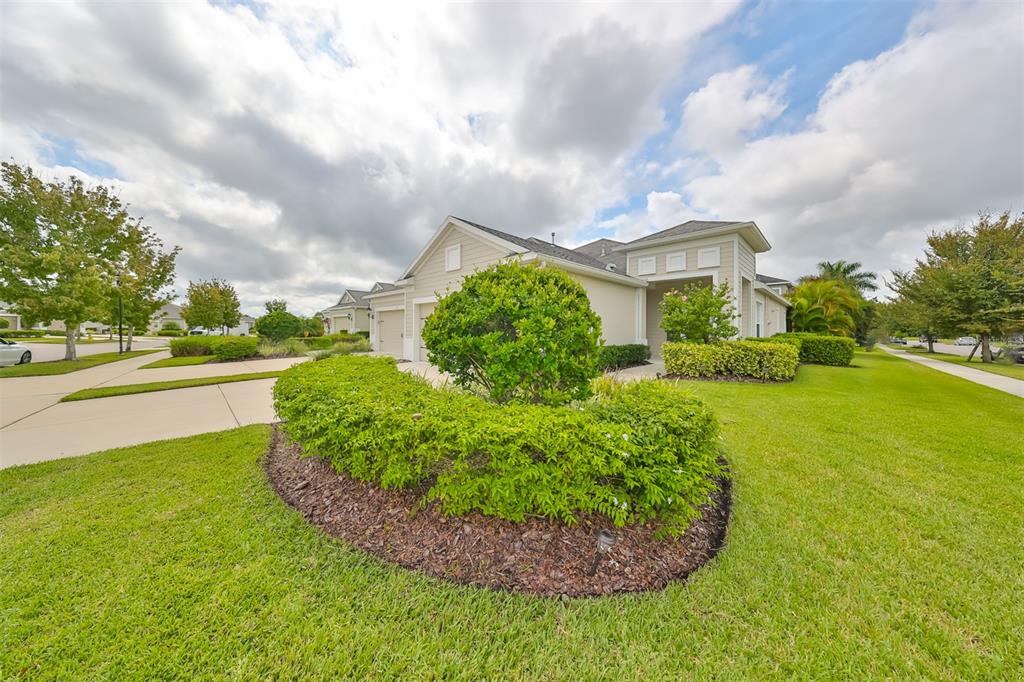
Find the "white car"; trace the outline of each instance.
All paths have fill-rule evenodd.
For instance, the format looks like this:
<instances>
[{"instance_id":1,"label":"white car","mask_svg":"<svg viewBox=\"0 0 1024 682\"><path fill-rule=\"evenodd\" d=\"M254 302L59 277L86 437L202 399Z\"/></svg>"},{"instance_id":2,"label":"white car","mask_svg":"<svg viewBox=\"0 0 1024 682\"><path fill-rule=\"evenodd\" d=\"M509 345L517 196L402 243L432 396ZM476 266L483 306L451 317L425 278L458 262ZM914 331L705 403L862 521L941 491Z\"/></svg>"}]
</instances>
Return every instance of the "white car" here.
<instances>
[{"instance_id":1,"label":"white car","mask_svg":"<svg viewBox=\"0 0 1024 682\"><path fill-rule=\"evenodd\" d=\"M14 365L19 364L26 364L31 362L32 354L29 348L19 343L0 338L0 366Z\"/></svg>"},{"instance_id":2,"label":"white car","mask_svg":"<svg viewBox=\"0 0 1024 682\"><path fill-rule=\"evenodd\" d=\"M955 345L960 346L973 346L977 345L978 341L973 337L966 336L964 337L960 337L955 340Z\"/></svg>"}]
</instances>

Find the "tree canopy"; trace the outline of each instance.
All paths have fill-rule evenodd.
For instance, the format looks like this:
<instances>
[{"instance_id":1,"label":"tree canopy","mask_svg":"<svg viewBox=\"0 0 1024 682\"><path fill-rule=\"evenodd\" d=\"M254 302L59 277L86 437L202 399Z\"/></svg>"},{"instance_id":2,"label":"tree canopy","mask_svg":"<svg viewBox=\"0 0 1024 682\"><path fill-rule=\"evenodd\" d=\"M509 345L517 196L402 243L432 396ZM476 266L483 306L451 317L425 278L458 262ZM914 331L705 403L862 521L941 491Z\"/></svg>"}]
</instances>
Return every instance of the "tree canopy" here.
<instances>
[{"instance_id":1,"label":"tree canopy","mask_svg":"<svg viewBox=\"0 0 1024 682\"><path fill-rule=\"evenodd\" d=\"M694 284L667 292L659 303L662 318L660 324L665 331L669 341L686 341L698 343L711 343L727 339L737 334L738 330L734 323L736 315L735 310L731 302L728 285L724 283L717 286Z\"/></svg>"},{"instance_id":2,"label":"tree canopy","mask_svg":"<svg viewBox=\"0 0 1024 682\"><path fill-rule=\"evenodd\" d=\"M801 282L806 282L814 280L828 280L837 281L863 296L866 292L878 290L876 282L877 274L873 272L863 270L861 262L851 262L841 259L834 261L822 261L817 264L818 273L801 278Z\"/></svg>"},{"instance_id":3,"label":"tree canopy","mask_svg":"<svg viewBox=\"0 0 1024 682\"><path fill-rule=\"evenodd\" d=\"M237 326L241 320L240 304L236 291L230 283L219 279L190 281L187 293L187 301L181 308L182 317L190 327L202 327L208 329L224 329Z\"/></svg>"},{"instance_id":4,"label":"tree canopy","mask_svg":"<svg viewBox=\"0 0 1024 682\"><path fill-rule=\"evenodd\" d=\"M857 325L855 316L861 305L861 299L847 285L840 281L812 279L799 284L788 296L792 303L791 318L794 331L849 336L853 335Z\"/></svg>"}]
</instances>

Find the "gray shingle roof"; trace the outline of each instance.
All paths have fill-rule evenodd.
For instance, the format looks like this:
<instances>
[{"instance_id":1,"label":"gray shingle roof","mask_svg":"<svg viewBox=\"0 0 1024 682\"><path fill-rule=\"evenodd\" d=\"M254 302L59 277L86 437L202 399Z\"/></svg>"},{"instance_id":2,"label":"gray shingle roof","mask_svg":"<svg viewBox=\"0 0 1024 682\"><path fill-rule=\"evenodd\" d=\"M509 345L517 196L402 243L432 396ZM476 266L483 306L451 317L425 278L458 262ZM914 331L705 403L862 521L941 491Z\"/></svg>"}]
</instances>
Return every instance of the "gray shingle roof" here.
<instances>
[{"instance_id":1,"label":"gray shingle roof","mask_svg":"<svg viewBox=\"0 0 1024 682\"><path fill-rule=\"evenodd\" d=\"M782 278L776 277L760 274L756 274L756 278L759 282L767 284L780 283L784 283L788 284L792 281Z\"/></svg>"},{"instance_id":2,"label":"gray shingle roof","mask_svg":"<svg viewBox=\"0 0 1024 682\"><path fill-rule=\"evenodd\" d=\"M520 237L461 218L456 218L459 220L500 238L510 242L527 250L602 270L607 270L605 262L591 256L532 237L528 238Z\"/></svg>"},{"instance_id":3,"label":"gray shingle roof","mask_svg":"<svg viewBox=\"0 0 1024 682\"><path fill-rule=\"evenodd\" d=\"M614 240L605 238L601 238L583 245L579 246L574 249L577 253L582 253L606 263L615 265L617 272L625 273L626 269L626 255L622 252L616 252L612 250L615 247L621 246L625 243Z\"/></svg>"},{"instance_id":4,"label":"gray shingle roof","mask_svg":"<svg viewBox=\"0 0 1024 682\"><path fill-rule=\"evenodd\" d=\"M669 237L683 236L723 227L743 225L746 221L703 221L691 220L686 222L637 239L628 243L630 246Z\"/></svg>"},{"instance_id":5,"label":"gray shingle roof","mask_svg":"<svg viewBox=\"0 0 1024 682\"><path fill-rule=\"evenodd\" d=\"M351 294L354 299L355 299L356 305L369 305L364 303L363 302L363 298L370 293L369 291L350 289L345 289L339 299L336 306L344 305L343 301L345 293Z\"/></svg>"}]
</instances>

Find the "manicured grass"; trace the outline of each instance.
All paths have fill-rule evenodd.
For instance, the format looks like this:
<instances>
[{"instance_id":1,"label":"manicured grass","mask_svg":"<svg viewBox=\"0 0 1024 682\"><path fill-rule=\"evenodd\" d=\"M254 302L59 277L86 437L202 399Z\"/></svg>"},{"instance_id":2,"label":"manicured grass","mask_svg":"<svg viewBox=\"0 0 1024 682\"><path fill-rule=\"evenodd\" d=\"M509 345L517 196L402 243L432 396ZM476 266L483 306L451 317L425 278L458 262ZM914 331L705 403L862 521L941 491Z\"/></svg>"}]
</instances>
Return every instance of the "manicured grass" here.
<instances>
[{"instance_id":1,"label":"manicured grass","mask_svg":"<svg viewBox=\"0 0 1024 682\"><path fill-rule=\"evenodd\" d=\"M280 377L281 371L270 371L241 374L173 380L166 381L101 387L85 389L66 395L59 402L67 402L136 394L169 390L272 378Z\"/></svg>"},{"instance_id":2,"label":"manicured grass","mask_svg":"<svg viewBox=\"0 0 1024 682\"><path fill-rule=\"evenodd\" d=\"M943 353L928 353L926 349L912 348L906 348L907 351L920 356L964 366L1010 377L1024 380L1024 365L998 362L990 363L983 363L980 358L980 351L969 363L965 356Z\"/></svg>"},{"instance_id":3,"label":"manicured grass","mask_svg":"<svg viewBox=\"0 0 1024 682\"><path fill-rule=\"evenodd\" d=\"M35 376L44 376L64 374L142 355L158 352L162 349L149 349L145 350L126 352L120 355L116 352L102 353L79 357L77 360L69 361L62 360L10 366L0 368L0 378Z\"/></svg>"},{"instance_id":4,"label":"manicured grass","mask_svg":"<svg viewBox=\"0 0 1024 682\"><path fill-rule=\"evenodd\" d=\"M144 365L139 369L201 365L208 363L216 359L215 356L188 356L172 357L159 360Z\"/></svg>"},{"instance_id":5,"label":"manicured grass","mask_svg":"<svg viewBox=\"0 0 1024 682\"><path fill-rule=\"evenodd\" d=\"M722 415L723 443L734 473L734 509L726 549L688 582L654 593L564 602L455 585L383 563L320 534L282 503L268 487L260 463L269 431L259 426L0 471L0 667L4 677L63 678L315 677L484 679L834 679L1018 679L1024 654L1024 570L1022 490L1024 486L1024 401L880 352L858 353L853 368L804 366L789 384L690 383Z\"/></svg>"}]
</instances>

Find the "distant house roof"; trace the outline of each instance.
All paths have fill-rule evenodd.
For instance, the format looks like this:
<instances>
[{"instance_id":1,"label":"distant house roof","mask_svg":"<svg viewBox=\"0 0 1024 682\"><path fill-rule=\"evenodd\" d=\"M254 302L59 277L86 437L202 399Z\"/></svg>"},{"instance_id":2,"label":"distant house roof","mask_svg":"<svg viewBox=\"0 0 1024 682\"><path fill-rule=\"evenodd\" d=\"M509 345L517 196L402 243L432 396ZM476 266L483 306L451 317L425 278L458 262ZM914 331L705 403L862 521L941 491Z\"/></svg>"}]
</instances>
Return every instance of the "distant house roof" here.
<instances>
[{"instance_id":1,"label":"distant house roof","mask_svg":"<svg viewBox=\"0 0 1024 682\"><path fill-rule=\"evenodd\" d=\"M614 247L623 246L625 243L606 238L601 238L575 248L574 251L597 259L605 263L614 265L618 272L625 273L626 269L626 255L622 252L613 251Z\"/></svg>"},{"instance_id":2,"label":"distant house roof","mask_svg":"<svg viewBox=\"0 0 1024 682\"><path fill-rule=\"evenodd\" d=\"M631 246L657 240L673 237L686 236L706 231L733 226L738 227L747 224L745 221L705 221L691 220L684 223L645 236L629 242L628 245Z\"/></svg>"},{"instance_id":3,"label":"distant house roof","mask_svg":"<svg viewBox=\"0 0 1024 682\"><path fill-rule=\"evenodd\" d=\"M532 237L526 238L520 237L461 218L455 217L460 221L519 246L527 250L598 269L607 271L607 263L584 253L563 247L553 243Z\"/></svg>"},{"instance_id":4,"label":"distant house roof","mask_svg":"<svg viewBox=\"0 0 1024 682\"><path fill-rule=\"evenodd\" d=\"M787 280L787 279L760 274L756 274L757 281L767 284L792 284L791 280Z\"/></svg>"}]
</instances>

